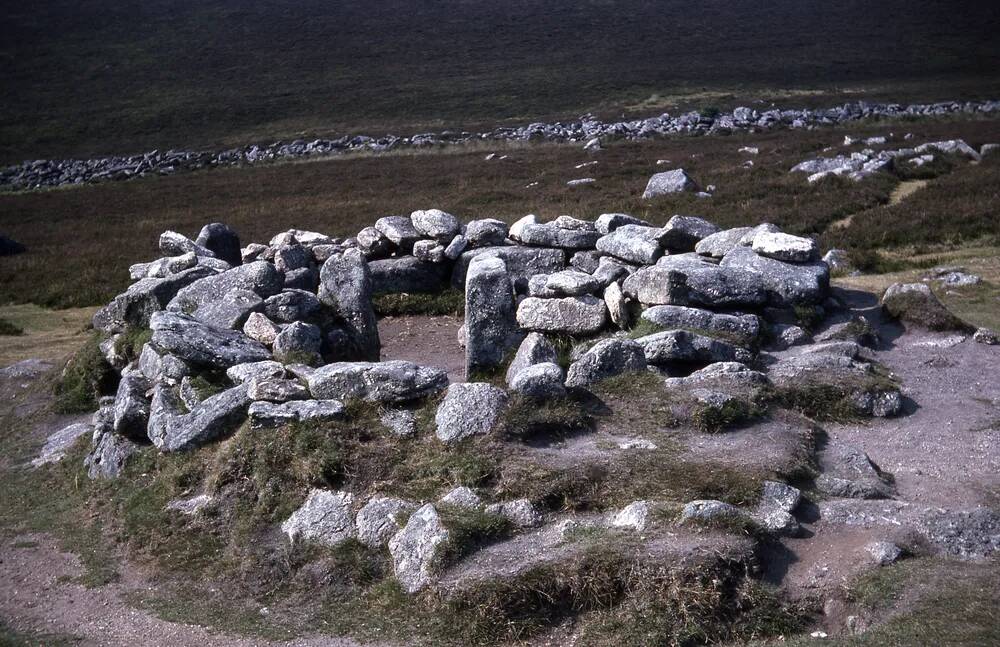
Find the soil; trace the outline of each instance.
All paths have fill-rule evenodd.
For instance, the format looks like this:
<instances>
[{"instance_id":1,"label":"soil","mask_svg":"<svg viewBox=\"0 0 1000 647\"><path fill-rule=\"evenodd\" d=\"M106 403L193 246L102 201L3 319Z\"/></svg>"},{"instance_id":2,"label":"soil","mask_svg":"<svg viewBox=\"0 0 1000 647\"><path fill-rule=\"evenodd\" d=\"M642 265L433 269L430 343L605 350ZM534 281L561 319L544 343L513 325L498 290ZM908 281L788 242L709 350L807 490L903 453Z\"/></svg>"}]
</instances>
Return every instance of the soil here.
<instances>
[{"instance_id":1,"label":"soil","mask_svg":"<svg viewBox=\"0 0 1000 647\"><path fill-rule=\"evenodd\" d=\"M465 367L464 349L458 344L458 331L463 322L458 317L440 316L397 316L380 319L378 325L382 348L381 360L406 360L422 365L429 365L445 369L452 382L464 381Z\"/></svg>"}]
</instances>

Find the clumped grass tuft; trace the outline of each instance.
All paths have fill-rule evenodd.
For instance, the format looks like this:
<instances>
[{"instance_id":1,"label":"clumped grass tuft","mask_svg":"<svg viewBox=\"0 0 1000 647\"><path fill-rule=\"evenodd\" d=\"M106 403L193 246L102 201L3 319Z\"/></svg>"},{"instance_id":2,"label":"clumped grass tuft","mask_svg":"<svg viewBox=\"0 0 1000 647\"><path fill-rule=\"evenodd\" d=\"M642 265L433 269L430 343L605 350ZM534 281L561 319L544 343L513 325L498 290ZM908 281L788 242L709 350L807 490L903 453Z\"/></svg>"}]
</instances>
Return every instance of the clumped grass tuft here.
<instances>
[{"instance_id":1,"label":"clumped grass tuft","mask_svg":"<svg viewBox=\"0 0 1000 647\"><path fill-rule=\"evenodd\" d=\"M373 304L376 314L381 316L427 315L434 316L463 316L465 307L465 296L463 291L455 289L446 289L438 293L430 294L406 293L377 295L373 300Z\"/></svg>"},{"instance_id":2,"label":"clumped grass tuft","mask_svg":"<svg viewBox=\"0 0 1000 647\"><path fill-rule=\"evenodd\" d=\"M125 358L129 362L138 359L144 345L149 342L152 337L152 331L147 328L127 328L115 341L115 349L117 353Z\"/></svg>"},{"instance_id":3,"label":"clumped grass tuft","mask_svg":"<svg viewBox=\"0 0 1000 647\"><path fill-rule=\"evenodd\" d=\"M692 416L692 421L699 430L705 433L718 433L734 426L746 423L760 417L766 413L766 407L761 404L749 402L738 399L733 399L726 402L720 407L702 405L698 406Z\"/></svg>"},{"instance_id":4,"label":"clumped grass tuft","mask_svg":"<svg viewBox=\"0 0 1000 647\"><path fill-rule=\"evenodd\" d=\"M501 433L509 438L529 442L542 438L553 439L592 429L594 421L583 403L571 397L547 399L541 402L515 394L511 399L501 425Z\"/></svg>"},{"instance_id":5,"label":"clumped grass tuft","mask_svg":"<svg viewBox=\"0 0 1000 647\"><path fill-rule=\"evenodd\" d=\"M482 582L461 591L444 605L470 644L506 644L528 638L567 615L577 615L583 643L591 645L683 645L767 637L801 630L805 625L806 611L781 603L774 590L746 579L748 565L736 559L703 560L682 567L657 565L630 553L629 547L616 551L597 544L572 560L531 570L511 580Z\"/></svg>"},{"instance_id":6,"label":"clumped grass tuft","mask_svg":"<svg viewBox=\"0 0 1000 647\"><path fill-rule=\"evenodd\" d=\"M68 362L55 386L56 403L55 408L60 413L78 413L91 412L97 409L97 401L100 396L112 392L116 384L116 374L105 358L100 348L101 336L95 332Z\"/></svg>"},{"instance_id":7,"label":"clumped grass tuft","mask_svg":"<svg viewBox=\"0 0 1000 647\"><path fill-rule=\"evenodd\" d=\"M448 530L449 536L445 546L436 557L439 564L443 566L454 563L484 545L498 541L510 535L514 528L511 522L503 517L480 510L447 505L441 505L437 508L444 525Z\"/></svg>"}]
</instances>

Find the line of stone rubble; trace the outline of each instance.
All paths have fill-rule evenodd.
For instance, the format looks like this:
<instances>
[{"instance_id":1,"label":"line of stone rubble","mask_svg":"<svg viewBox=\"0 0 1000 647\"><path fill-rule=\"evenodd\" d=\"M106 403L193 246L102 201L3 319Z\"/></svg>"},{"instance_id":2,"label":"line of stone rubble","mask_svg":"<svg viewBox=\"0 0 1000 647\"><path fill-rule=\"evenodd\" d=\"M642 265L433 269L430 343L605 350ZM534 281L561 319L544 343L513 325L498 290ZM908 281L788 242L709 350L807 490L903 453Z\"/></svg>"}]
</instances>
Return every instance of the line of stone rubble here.
<instances>
[{"instance_id":1,"label":"line of stone rubble","mask_svg":"<svg viewBox=\"0 0 1000 647\"><path fill-rule=\"evenodd\" d=\"M207 168L246 165L365 152L381 153L399 149L440 147L478 142L583 142L588 149L599 149L602 141L647 139L675 135L702 135L765 131L783 128L806 129L871 119L888 119L910 117L936 117L960 114L987 114L1000 111L1000 100L976 102L946 102L905 105L894 103L857 102L826 109L772 109L761 111L747 107L738 107L729 113L713 114L692 111L676 116L666 113L652 118L607 122L586 115L577 121L547 123L539 122L517 127L500 127L485 132L445 131L408 136L386 135L379 137L364 135L347 135L334 139L299 140L250 145L216 152L183 150L156 150L136 155L103 157L88 159L34 160L0 170L0 188L15 190L41 189L68 185L130 179L152 175L168 175Z\"/></svg>"}]
</instances>

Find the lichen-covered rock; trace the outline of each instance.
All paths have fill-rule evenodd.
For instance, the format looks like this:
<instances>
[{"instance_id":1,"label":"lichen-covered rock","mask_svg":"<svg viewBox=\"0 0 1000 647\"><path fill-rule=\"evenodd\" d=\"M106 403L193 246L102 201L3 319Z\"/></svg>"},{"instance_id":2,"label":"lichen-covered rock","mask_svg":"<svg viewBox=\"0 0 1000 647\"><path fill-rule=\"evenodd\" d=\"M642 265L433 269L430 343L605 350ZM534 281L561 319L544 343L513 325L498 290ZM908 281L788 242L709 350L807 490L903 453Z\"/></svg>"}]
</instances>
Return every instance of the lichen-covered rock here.
<instances>
[{"instance_id":1,"label":"lichen-covered rock","mask_svg":"<svg viewBox=\"0 0 1000 647\"><path fill-rule=\"evenodd\" d=\"M733 505L716 500L696 500L685 504L680 517L681 522L692 521L711 521L729 519L739 519L743 518L743 514L741 510Z\"/></svg>"},{"instance_id":2,"label":"lichen-covered rock","mask_svg":"<svg viewBox=\"0 0 1000 647\"><path fill-rule=\"evenodd\" d=\"M554 363L546 362L530 365L518 371L508 383L511 391L529 398L540 400L546 400L565 397L564 374L562 368Z\"/></svg>"},{"instance_id":3,"label":"lichen-covered rock","mask_svg":"<svg viewBox=\"0 0 1000 647\"><path fill-rule=\"evenodd\" d=\"M728 342L683 330L669 330L642 337L635 341L643 348L647 363L658 365L677 363L707 364L715 362L735 362L748 363L753 360L753 355L747 350Z\"/></svg>"},{"instance_id":4,"label":"lichen-covered rock","mask_svg":"<svg viewBox=\"0 0 1000 647\"><path fill-rule=\"evenodd\" d=\"M377 259L384 258L390 255L395 245L381 232L373 226L362 229L357 236L357 245L362 254L368 259Z\"/></svg>"},{"instance_id":5,"label":"lichen-covered rock","mask_svg":"<svg viewBox=\"0 0 1000 647\"><path fill-rule=\"evenodd\" d=\"M262 313L255 312L250 314L243 326L243 332L250 338L264 345L269 346L273 344L277 336L280 332L281 328Z\"/></svg>"},{"instance_id":6,"label":"lichen-covered rock","mask_svg":"<svg viewBox=\"0 0 1000 647\"><path fill-rule=\"evenodd\" d=\"M948 310L927 285L923 283L904 284L896 283L888 288L882 298L882 307L891 316L906 324L935 331L956 331L970 333L974 332L975 328L963 321Z\"/></svg>"},{"instance_id":7,"label":"lichen-covered rock","mask_svg":"<svg viewBox=\"0 0 1000 647\"><path fill-rule=\"evenodd\" d=\"M874 499L887 498L893 494L894 488L889 480L878 467L864 452L852 447L835 448L824 453L821 458L823 471L816 480L817 490L830 496L849 498Z\"/></svg>"},{"instance_id":8,"label":"lichen-covered rock","mask_svg":"<svg viewBox=\"0 0 1000 647\"><path fill-rule=\"evenodd\" d=\"M308 400L310 395L307 388L297 380L293 380L277 378L254 378L248 382L248 397L255 401L267 401L275 403L280 403L295 400Z\"/></svg>"},{"instance_id":9,"label":"lichen-covered rock","mask_svg":"<svg viewBox=\"0 0 1000 647\"><path fill-rule=\"evenodd\" d=\"M340 362L326 365L317 369L307 377L310 391L314 398L347 401L361 400L386 404L407 402L435 395L448 387L447 373L442 369L420 366L402 359L382 362Z\"/></svg>"},{"instance_id":10,"label":"lichen-covered rock","mask_svg":"<svg viewBox=\"0 0 1000 647\"><path fill-rule=\"evenodd\" d=\"M371 274L372 290L373 294L422 293L435 293L440 291L444 285L448 274L448 265L441 263L434 263L418 259L414 255L370 261L368 265Z\"/></svg>"},{"instance_id":11,"label":"lichen-covered rock","mask_svg":"<svg viewBox=\"0 0 1000 647\"><path fill-rule=\"evenodd\" d=\"M405 527L392 537L389 543L389 550L393 560L395 576L405 590L412 594L422 589L432 583L439 554L450 537L449 532L444 526L433 504L426 504L410 516Z\"/></svg>"},{"instance_id":12,"label":"lichen-covered rock","mask_svg":"<svg viewBox=\"0 0 1000 647\"><path fill-rule=\"evenodd\" d=\"M233 266L239 266L242 262L240 239L234 230L222 223L209 223L202 228L194 244L204 247L213 253L215 257L224 261Z\"/></svg>"},{"instance_id":13,"label":"lichen-covered rock","mask_svg":"<svg viewBox=\"0 0 1000 647\"><path fill-rule=\"evenodd\" d=\"M760 256L750 248L739 246L728 252L721 262L721 267L757 275L761 280L769 302L774 305L789 306L820 303L828 296L829 286L829 268L824 262L815 262L794 264Z\"/></svg>"},{"instance_id":14,"label":"lichen-covered rock","mask_svg":"<svg viewBox=\"0 0 1000 647\"><path fill-rule=\"evenodd\" d=\"M356 536L352 507L354 498L350 493L316 489L312 489L302 506L298 509L281 525L281 529L292 542L304 541L329 546L336 546Z\"/></svg>"},{"instance_id":15,"label":"lichen-covered rock","mask_svg":"<svg viewBox=\"0 0 1000 647\"><path fill-rule=\"evenodd\" d=\"M526 245L575 250L580 249L593 249L600 235L596 230L576 229L567 229L550 223L548 224L528 224L522 227L520 233L520 241Z\"/></svg>"},{"instance_id":16,"label":"lichen-covered rock","mask_svg":"<svg viewBox=\"0 0 1000 647\"><path fill-rule=\"evenodd\" d=\"M372 303L374 287L369 265L357 251L350 250L341 255L332 257L324 263L321 272L320 300L330 308L354 345L357 359L368 361L378 361L380 354L380 342L377 326L377 322Z\"/></svg>"},{"instance_id":17,"label":"lichen-covered rock","mask_svg":"<svg viewBox=\"0 0 1000 647\"><path fill-rule=\"evenodd\" d=\"M486 513L498 516L506 519L515 526L521 528L533 528L541 525L543 518L542 514L536 509L528 499L518 499L513 501L491 504L484 509Z\"/></svg>"},{"instance_id":18,"label":"lichen-covered rock","mask_svg":"<svg viewBox=\"0 0 1000 647\"><path fill-rule=\"evenodd\" d=\"M415 227L410 217L406 216L387 216L377 220L374 226L377 230L397 247L405 253L409 253L412 249L414 243L418 240L422 238L422 234Z\"/></svg>"},{"instance_id":19,"label":"lichen-covered rock","mask_svg":"<svg viewBox=\"0 0 1000 647\"><path fill-rule=\"evenodd\" d=\"M270 360L246 363L236 365L227 369L226 374L229 379L236 384L241 384L253 380L279 379L284 378L286 373L285 368L281 363Z\"/></svg>"},{"instance_id":20,"label":"lichen-covered rock","mask_svg":"<svg viewBox=\"0 0 1000 647\"><path fill-rule=\"evenodd\" d=\"M660 228L631 224L626 224L616 228L610 233L603 236L596 241L596 249L631 263L644 264L653 264L663 253L663 247L659 243L664 231Z\"/></svg>"},{"instance_id":21,"label":"lichen-covered rock","mask_svg":"<svg viewBox=\"0 0 1000 647\"><path fill-rule=\"evenodd\" d=\"M652 226L647 222L627 214L615 213L609 213L607 214L601 214L596 220L594 224L596 230L603 235L608 234L625 225L629 225Z\"/></svg>"},{"instance_id":22,"label":"lichen-covered rock","mask_svg":"<svg viewBox=\"0 0 1000 647\"><path fill-rule=\"evenodd\" d=\"M497 426L508 404L508 397L505 391L486 383L458 383L449 386L447 393L436 413L435 422L437 426L436 435L442 442L452 442L476 435L488 434Z\"/></svg>"},{"instance_id":23,"label":"lichen-covered rock","mask_svg":"<svg viewBox=\"0 0 1000 647\"><path fill-rule=\"evenodd\" d=\"M517 311L517 322L524 329L542 332L556 332L577 335L591 334L603 328L607 318L607 309L603 300L589 296L545 299L533 297L525 298L519 305Z\"/></svg>"},{"instance_id":24,"label":"lichen-covered rock","mask_svg":"<svg viewBox=\"0 0 1000 647\"><path fill-rule=\"evenodd\" d=\"M214 274L198 280L178 291L176 295L167 305L168 310L183 313L194 313L201 308L220 300L229 292L236 289L252 291L262 298L276 294L282 290L284 282L283 276L272 264L265 261L256 261L249 264L236 267L218 274Z\"/></svg>"},{"instance_id":25,"label":"lichen-covered rock","mask_svg":"<svg viewBox=\"0 0 1000 647\"><path fill-rule=\"evenodd\" d=\"M700 309L681 306L663 305L649 308L642 313L642 318L664 329L676 328L703 331L727 337L744 345L750 345L758 340L760 333L759 319L753 315L740 315L720 314Z\"/></svg>"},{"instance_id":26,"label":"lichen-covered rock","mask_svg":"<svg viewBox=\"0 0 1000 647\"><path fill-rule=\"evenodd\" d=\"M543 334L534 332L527 334L519 346L517 351L507 370L506 377L507 384L511 385L515 376L530 366L543 363L557 363L558 355L554 345Z\"/></svg>"},{"instance_id":27,"label":"lichen-covered rock","mask_svg":"<svg viewBox=\"0 0 1000 647\"><path fill-rule=\"evenodd\" d=\"M471 249L463 253L456 262L451 279L452 286L456 288L464 288L466 283L466 274L473 259L485 255L493 256L503 260L511 279L516 285L520 282L526 285L531 276L538 274L549 274L566 269L566 254L563 250L540 247L524 247L511 245L507 246Z\"/></svg>"},{"instance_id":28,"label":"lichen-covered rock","mask_svg":"<svg viewBox=\"0 0 1000 647\"><path fill-rule=\"evenodd\" d=\"M166 256L178 256L187 253L193 253L199 256L215 257L215 253L208 249L202 245L196 243L187 237L177 232L167 230L160 235L158 243L159 250Z\"/></svg>"},{"instance_id":29,"label":"lichen-covered rock","mask_svg":"<svg viewBox=\"0 0 1000 647\"><path fill-rule=\"evenodd\" d=\"M284 327L274 340L272 349L275 360L284 363L303 363L311 366L321 363L322 336L319 327L313 324L297 321Z\"/></svg>"},{"instance_id":30,"label":"lichen-covered rock","mask_svg":"<svg viewBox=\"0 0 1000 647\"><path fill-rule=\"evenodd\" d=\"M213 276L215 272L207 267L199 265L163 278L150 278L142 279L134 283L95 314L92 321L94 328L106 332L120 332L130 327L141 328L148 326L153 313L163 310L181 290L200 280Z\"/></svg>"},{"instance_id":31,"label":"lichen-covered rock","mask_svg":"<svg viewBox=\"0 0 1000 647\"><path fill-rule=\"evenodd\" d=\"M885 566L896 562L902 557L903 551L900 547L891 542L885 541L875 541L866 545L865 549L871 557L873 563L878 566Z\"/></svg>"},{"instance_id":32,"label":"lichen-covered rock","mask_svg":"<svg viewBox=\"0 0 1000 647\"><path fill-rule=\"evenodd\" d=\"M613 518L611 522L611 527L621 528L625 528L637 531L641 531L645 529L649 521L650 511L650 504L646 501L634 501L617 513Z\"/></svg>"},{"instance_id":33,"label":"lichen-covered rock","mask_svg":"<svg viewBox=\"0 0 1000 647\"><path fill-rule=\"evenodd\" d=\"M246 385L238 385L203 400L187 413L183 413L178 398L171 389L160 386L156 388L151 408L149 427L147 432L151 441L163 452L185 451L198 447L234 431L245 419L250 402Z\"/></svg>"},{"instance_id":34,"label":"lichen-covered rock","mask_svg":"<svg viewBox=\"0 0 1000 647\"><path fill-rule=\"evenodd\" d=\"M697 243L708 236L718 232L719 228L715 225L701 218L694 216L675 215L664 226L659 240L662 246L672 253L679 253L694 252Z\"/></svg>"},{"instance_id":35,"label":"lichen-covered rock","mask_svg":"<svg viewBox=\"0 0 1000 647\"><path fill-rule=\"evenodd\" d=\"M544 283L544 294L532 294L532 296L577 296L596 293L602 286L599 281L589 274L572 269L558 272L545 276Z\"/></svg>"},{"instance_id":36,"label":"lichen-covered rock","mask_svg":"<svg viewBox=\"0 0 1000 647\"><path fill-rule=\"evenodd\" d=\"M38 456L31 461L31 465L36 468L44 465L61 461L65 456L67 452L79 438L85 435L92 434L93 426L88 423L81 422L68 425L50 435L47 439Z\"/></svg>"},{"instance_id":37,"label":"lichen-covered rock","mask_svg":"<svg viewBox=\"0 0 1000 647\"><path fill-rule=\"evenodd\" d=\"M149 380L140 372L136 369L126 369L123 372L115 397L113 429L116 433L134 440L141 440L145 438L150 410L150 399L147 394L151 387Z\"/></svg>"},{"instance_id":38,"label":"lichen-covered rock","mask_svg":"<svg viewBox=\"0 0 1000 647\"><path fill-rule=\"evenodd\" d=\"M818 247L815 241L811 239L782 233L761 232L754 237L752 247L753 251L760 255L781 261L802 263L814 260L818 257Z\"/></svg>"},{"instance_id":39,"label":"lichen-covered rock","mask_svg":"<svg viewBox=\"0 0 1000 647\"><path fill-rule=\"evenodd\" d=\"M248 418L252 429L260 429L271 428L299 422L329 422L343 418L345 410L343 403L338 400L310 400L295 400L279 403L263 401L253 402L248 409Z\"/></svg>"},{"instance_id":40,"label":"lichen-covered rock","mask_svg":"<svg viewBox=\"0 0 1000 647\"><path fill-rule=\"evenodd\" d=\"M623 373L643 371L646 367L646 360L643 346L636 341L619 338L613 338L600 341L591 348L579 359L570 366L566 382L566 387L584 387Z\"/></svg>"},{"instance_id":41,"label":"lichen-covered rock","mask_svg":"<svg viewBox=\"0 0 1000 647\"><path fill-rule=\"evenodd\" d=\"M483 505L482 500L476 492L467 486L460 486L452 489L437 502L442 505L469 510L477 510L482 509Z\"/></svg>"},{"instance_id":42,"label":"lichen-covered rock","mask_svg":"<svg viewBox=\"0 0 1000 647\"><path fill-rule=\"evenodd\" d=\"M603 294L610 318L613 324L622 329L627 329L631 327L632 318L628 302L618 282L616 281L609 284L605 289Z\"/></svg>"},{"instance_id":43,"label":"lichen-covered rock","mask_svg":"<svg viewBox=\"0 0 1000 647\"><path fill-rule=\"evenodd\" d=\"M642 199L649 199L670 194L684 192L695 192L700 190L698 184L682 169L676 169L655 174L650 178L642 195Z\"/></svg>"},{"instance_id":44,"label":"lichen-covered rock","mask_svg":"<svg viewBox=\"0 0 1000 647\"><path fill-rule=\"evenodd\" d=\"M624 294L646 305L687 305L688 299L687 276L679 271L660 266L642 267L627 277L622 284L622 290Z\"/></svg>"},{"instance_id":45,"label":"lichen-covered rock","mask_svg":"<svg viewBox=\"0 0 1000 647\"><path fill-rule=\"evenodd\" d=\"M525 335L518 326L512 281L503 260L492 256L480 256L472 261L467 275L465 294L465 342L466 376L472 376L477 372L494 368L502 363L510 351L520 343Z\"/></svg>"},{"instance_id":46,"label":"lichen-covered rock","mask_svg":"<svg viewBox=\"0 0 1000 647\"><path fill-rule=\"evenodd\" d=\"M265 299L263 312L272 321L283 323L289 323L307 319L317 314L321 308L320 301L316 295L309 291L300 289L285 289L279 293Z\"/></svg>"},{"instance_id":47,"label":"lichen-covered rock","mask_svg":"<svg viewBox=\"0 0 1000 647\"><path fill-rule=\"evenodd\" d=\"M267 348L238 331L211 327L186 315L164 311L154 313L150 320L150 327L153 331L150 343L154 349L162 354L169 353L192 365L223 369L243 363L261 361L270 359L271 355Z\"/></svg>"},{"instance_id":48,"label":"lichen-covered rock","mask_svg":"<svg viewBox=\"0 0 1000 647\"><path fill-rule=\"evenodd\" d=\"M507 238L508 228L507 224L502 221L494 219L482 219L471 221L467 224L465 234L469 249L484 247L489 247L502 245Z\"/></svg>"},{"instance_id":49,"label":"lichen-covered rock","mask_svg":"<svg viewBox=\"0 0 1000 647\"><path fill-rule=\"evenodd\" d=\"M373 497L359 510L355 521L357 532L357 539L363 544L372 548L380 548L387 545L390 539L404 527L409 516L417 506L413 503L398 498L388 497Z\"/></svg>"},{"instance_id":50,"label":"lichen-covered rock","mask_svg":"<svg viewBox=\"0 0 1000 647\"><path fill-rule=\"evenodd\" d=\"M415 229L424 236L446 244L455 236L459 234L461 226L459 220L454 216L438 209L430 209L428 210L420 210L412 212L410 218Z\"/></svg>"},{"instance_id":51,"label":"lichen-covered rock","mask_svg":"<svg viewBox=\"0 0 1000 647\"><path fill-rule=\"evenodd\" d=\"M93 434L92 447L84 461L90 479L112 479L120 476L130 458L139 451L139 446L130 440L113 432L113 410L110 404L100 408L95 414L92 419Z\"/></svg>"},{"instance_id":52,"label":"lichen-covered rock","mask_svg":"<svg viewBox=\"0 0 1000 647\"><path fill-rule=\"evenodd\" d=\"M730 251L737 246L741 245L744 237L752 231L752 228L746 227L741 227L716 232L705 237L696 244L695 248L695 252L700 255L707 256L712 258L721 259Z\"/></svg>"}]
</instances>

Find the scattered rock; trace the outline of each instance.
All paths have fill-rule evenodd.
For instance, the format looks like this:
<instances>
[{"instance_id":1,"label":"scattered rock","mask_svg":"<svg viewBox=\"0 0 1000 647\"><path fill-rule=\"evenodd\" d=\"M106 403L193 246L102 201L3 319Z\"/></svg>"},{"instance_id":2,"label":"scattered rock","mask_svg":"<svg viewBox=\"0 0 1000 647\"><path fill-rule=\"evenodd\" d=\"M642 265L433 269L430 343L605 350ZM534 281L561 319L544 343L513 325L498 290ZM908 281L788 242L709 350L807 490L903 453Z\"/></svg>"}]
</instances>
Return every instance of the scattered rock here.
<instances>
[{"instance_id":1,"label":"scattered rock","mask_svg":"<svg viewBox=\"0 0 1000 647\"><path fill-rule=\"evenodd\" d=\"M405 527L391 538L389 545L389 550L393 560L395 576L405 590L411 595L432 583L438 555L449 538L449 532L443 525L437 511L432 504L427 504L411 515Z\"/></svg>"},{"instance_id":2,"label":"scattered rock","mask_svg":"<svg viewBox=\"0 0 1000 647\"><path fill-rule=\"evenodd\" d=\"M508 402L508 396L503 390L486 383L459 383L450 385L444 399L438 408L435 418L437 428L436 435L442 441L448 443L453 442L476 435L488 434L493 430L501 418Z\"/></svg>"},{"instance_id":3,"label":"scattered rock","mask_svg":"<svg viewBox=\"0 0 1000 647\"><path fill-rule=\"evenodd\" d=\"M327 546L335 546L355 537L357 532L354 525L352 508L354 497L349 493L318 489L312 489L302 506L298 509L281 525L281 529L292 542L304 541Z\"/></svg>"},{"instance_id":4,"label":"scattered rock","mask_svg":"<svg viewBox=\"0 0 1000 647\"><path fill-rule=\"evenodd\" d=\"M695 192L699 190L697 183L682 169L675 169L675 170L657 173L650 178L642 195L642 199L649 199L665 195L682 192Z\"/></svg>"}]
</instances>

